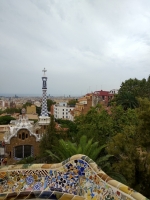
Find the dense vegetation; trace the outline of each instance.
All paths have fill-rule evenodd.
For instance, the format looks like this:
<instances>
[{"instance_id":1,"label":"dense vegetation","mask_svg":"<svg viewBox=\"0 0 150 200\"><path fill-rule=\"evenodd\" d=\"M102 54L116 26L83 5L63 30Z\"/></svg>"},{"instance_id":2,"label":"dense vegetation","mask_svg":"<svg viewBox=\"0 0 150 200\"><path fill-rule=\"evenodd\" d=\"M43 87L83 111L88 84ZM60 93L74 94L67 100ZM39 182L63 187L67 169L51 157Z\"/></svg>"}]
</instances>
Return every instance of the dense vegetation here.
<instances>
[{"instance_id":1,"label":"dense vegetation","mask_svg":"<svg viewBox=\"0 0 150 200\"><path fill-rule=\"evenodd\" d=\"M79 101L76 99L70 99L67 104L70 106L75 106L75 104Z\"/></svg>"},{"instance_id":2,"label":"dense vegetation","mask_svg":"<svg viewBox=\"0 0 150 200\"><path fill-rule=\"evenodd\" d=\"M13 108L6 108L6 109L2 111L1 109L0 111L0 115L4 113L5 114L9 114L20 113L21 111L21 109Z\"/></svg>"},{"instance_id":3,"label":"dense vegetation","mask_svg":"<svg viewBox=\"0 0 150 200\"><path fill-rule=\"evenodd\" d=\"M67 128L67 131L58 132L56 128L53 116L51 118L51 122L40 144L41 152L40 158L45 158L45 161L51 163L61 161L77 153L85 154L92 158L104 171L112 177L124 183L138 191L149 198L150 198L150 144L150 77L147 79L140 80L136 79L131 79L127 80L122 84L118 93L115 97L109 104L109 110L100 105L91 108L87 114L77 117L74 122L72 122L65 120L56 120L63 127Z\"/></svg>"},{"instance_id":4,"label":"dense vegetation","mask_svg":"<svg viewBox=\"0 0 150 200\"><path fill-rule=\"evenodd\" d=\"M9 124L11 120L15 120L16 119L8 115L4 116L0 116L0 125L5 125Z\"/></svg>"},{"instance_id":5,"label":"dense vegetation","mask_svg":"<svg viewBox=\"0 0 150 200\"><path fill-rule=\"evenodd\" d=\"M76 153L80 153L87 154L106 172L111 176L125 183L126 178L126 184L148 197L150 197L150 155L150 82L150 77L147 79L140 80L136 79L131 79L127 80L122 84L118 93L113 100L109 102L110 108L109 114L106 109L100 105L91 108L87 114L77 117L73 123L65 120L57 120L63 127L68 127L70 131L65 133L57 134L55 129L53 126L53 131L48 130L46 135L50 135L49 146L45 146L45 142L41 143L42 152L49 156L49 162L58 162Z\"/></svg>"}]
</instances>

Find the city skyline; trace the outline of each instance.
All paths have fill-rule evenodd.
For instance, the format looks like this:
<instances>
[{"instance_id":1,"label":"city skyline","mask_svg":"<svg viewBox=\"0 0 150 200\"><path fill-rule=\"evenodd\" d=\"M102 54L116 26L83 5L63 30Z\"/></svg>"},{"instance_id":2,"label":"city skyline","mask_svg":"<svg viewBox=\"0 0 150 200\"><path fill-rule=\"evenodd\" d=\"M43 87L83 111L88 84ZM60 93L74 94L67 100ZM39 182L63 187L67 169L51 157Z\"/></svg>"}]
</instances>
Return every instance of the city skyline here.
<instances>
[{"instance_id":1,"label":"city skyline","mask_svg":"<svg viewBox=\"0 0 150 200\"><path fill-rule=\"evenodd\" d=\"M148 78L150 61L149 57L150 47L150 4L149 0L132 0L113 1L97 0L92 1L88 0L69 1L65 0L61 1L57 0L26 0L18 1L6 0L0 2L0 61L0 94L6 94L19 95L21 94L42 95L42 82L43 68L46 68L47 84L47 95L56 96L78 96L98 90L104 90L109 91L113 89L119 89L121 83L130 78L135 78L139 79Z\"/></svg>"}]
</instances>

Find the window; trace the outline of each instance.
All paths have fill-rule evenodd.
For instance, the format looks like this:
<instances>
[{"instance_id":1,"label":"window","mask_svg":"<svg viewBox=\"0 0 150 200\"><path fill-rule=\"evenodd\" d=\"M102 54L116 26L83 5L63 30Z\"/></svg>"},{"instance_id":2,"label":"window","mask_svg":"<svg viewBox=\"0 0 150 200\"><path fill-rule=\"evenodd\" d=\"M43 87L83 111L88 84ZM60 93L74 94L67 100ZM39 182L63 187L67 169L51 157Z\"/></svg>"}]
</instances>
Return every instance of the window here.
<instances>
[{"instance_id":1,"label":"window","mask_svg":"<svg viewBox=\"0 0 150 200\"><path fill-rule=\"evenodd\" d=\"M31 151L32 153L31 149L31 145L24 145L24 157L32 156L31 155Z\"/></svg>"},{"instance_id":2,"label":"window","mask_svg":"<svg viewBox=\"0 0 150 200\"><path fill-rule=\"evenodd\" d=\"M68 115L68 113L66 111L66 115Z\"/></svg>"},{"instance_id":3,"label":"window","mask_svg":"<svg viewBox=\"0 0 150 200\"><path fill-rule=\"evenodd\" d=\"M64 112L64 109L63 110Z\"/></svg>"},{"instance_id":4,"label":"window","mask_svg":"<svg viewBox=\"0 0 150 200\"><path fill-rule=\"evenodd\" d=\"M68 111L68 109L65 110Z\"/></svg>"},{"instance_id":5,"label":"window","mask_svg":"<svg viewBox=\"0 0 150 200\"><path fill-rule=\"evenodd\" d=\"M19 145L21 146L16 146L14 149L14 157L17 158L24 158L30 156L32 156L33 151L32 150L33 147L30 145Z\"/></svg>"},{"instance_id":6,"label":"window","mask_svg":"<svg viewBox=\"0 0 150 200\"><path fill-rule=\"evenodd\" d=\"M20 131L22 132L19 132L18 137L20 140L26 140L24 139L28 138L29 134L29 131L25 130L23 131L25 132Z\"/></svg>"},{"instance_id":7,"label":"window","mask_svg":"<svg viewBox=\"0 0 150 200\"><path fill-rule=\"evenodd\" d=\"M22 140L26 139L25 138L25 133L23 131L22 136Z\"/></svg>"}]
</instances>

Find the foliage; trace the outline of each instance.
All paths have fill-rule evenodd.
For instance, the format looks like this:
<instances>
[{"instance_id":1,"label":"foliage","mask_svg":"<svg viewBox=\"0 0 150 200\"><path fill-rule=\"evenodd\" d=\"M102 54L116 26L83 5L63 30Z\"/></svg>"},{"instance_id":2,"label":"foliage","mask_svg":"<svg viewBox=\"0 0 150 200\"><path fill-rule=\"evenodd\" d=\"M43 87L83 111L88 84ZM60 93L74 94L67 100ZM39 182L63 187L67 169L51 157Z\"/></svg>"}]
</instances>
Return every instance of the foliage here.
<instances>
[{"instance_id":1,"label":"foliage","mask_svg":"<svg viewBox=\"0 0 150 200\"><path fill-rule=\"evenodd\" d=\"M27 164L31 163L36 159L34 157L30 156L25 158L24 158L17 162L17 164Z\"/></svg>"},{"instance_id":2,"label":"foliage","mask_svg":"<svg viewBox=\"0 0 150 200\"><path fill-rule=\"evenodd\" d=\"M136 98L131 92L125 92L127 91L120 93L119 93L116 99L117 105L121 105L124 109L125 110L129 109L127 108L134 109L137 107L138 107L138 102Z\"/></svg>"},{"instance_id":3,"label":"foliage","mask_svg":"<svg viewBox=\"0 0 150 200\"><path fill-rule=\"evenodd\" d=\"M28 107L26 106L31 106L33 104L29 102L27 102L21 107L26 109Z\"/></svg>"},{"instance_id":4,"label":"foliage","mask_svg":"<svg viewBox=\"0 0 150 200\"><path fill-rule=\"evenodd\" d=\"M46 151L48 150L52 150L50 151L54 152L53 146L58 146L58 140L62 138L65 139L66 139L67 136L65 132L62 132L62 133L56 129L54 118L53 114L51 117L51 120L49 126L47 128L46 132L42 138L40 144L40 152L42 157L47 157L47 155L48 155ZM54 160L50 160L50 162L54 162Z\"/></svg>"},{"instance_id":5,"label":"foliage","mask_svg":"<svg viewBox=\"0 0 150 200\"><path fill-rule=\"evenodd\" d=\"M83 135L87 135L88 139L93 138L94 141L99 141L100 146L101 145L106 144L109 139L113 133L113 122L110 116L106 110L100 105L95 106L97 107L92 107L88 112L86 115L82 115L78 117L76 117L75 122L77 125L77 129L78 131L77 136L77 140Z\"/></svg>"},{"instance_id":6,"label":"foliage","mask_svg":"<svg viewBox=\"0 0 150 200\"><path fill-rule=\"evenodd\" d=\"M141 145L141 146L146 148L150 148L150 101L146 98L144 99L139 99L139 102L140 106L137 110L137 114L139 119L139 122L137 132L137 137L139 145Z\"/></svg>"},{"instance_id":7,"label":"foliage","mask_svg":"<svg viewBox=\"0 0 150 200\"><path fill-rule=\"evenodd\" d=\"M55 104L55 103L57 103L50 99L47 99L47 106L49 111L51 107L51 106Z\"/></svg>"},{"instance_id":8,"label":"foliage","mask_svg":"<svg viewBox=\"0 0 150 200\"><path fill-rule=\"evenodd\" d=\"M126 177L129 186L140 192L148 197L150 197L149 189L150 185L149 181L147 177L150 177L150 168L149 170L150 162L150 155L149 151L150 145L150 125L149 121L150 105L150 101L147 99L139 99L139 108L133 110L129 109L123 113L125 113L118 121L121 126L118 126L118 133L116 128L116 133L111 139L108 144L108 153L113 154L118 160L112 164L113 171L117 172L122 173L124 177ZM124 119L124 121L121 120Z\"/></svg>"},{"instance_id":9,"label":"foliage","mask_svg":"<svg viewBox=\"0 0 150 200\"><path fill-rule=\"evenodd\" d=\"M15 120L16 119L8 115L5 116L1 116L0 119L0 125L4 125L9 124L11 120Z\"/></svg>"},{"instance_id":10,"label":"foliage","mask_svg":"<svg viewBox=\"0 0 150 200\"><path fill-rule=\"evenodd\" d=\"M76 123L69 120L61 119L56 119L55 121L59 124L60 124L62 128L68 128L69 130L69 132L76 133L77 131L77 127Z\"/></svg>"},{"instance_id":11,"label":"foliage","mask_svg":"<svg viewBox=\"0 0 150 200\"><path fill-rule=\"evenodd\" d=\"M9 114L20 113L21 109L13 108L6 108L6 109L0 112L0 114L6 113Z\"/></svg>"},{"instance_id":12,"label":"foliage","mask_svg":"<svg viewBox=\"0 0 150 200\"><path fill-rule=\"evenodd\" d=\"M41 107L37 107L36 105L36 112L38 115L39 117L41 113Z\"/></svg>"},{"instance_id":13,"label":"foliage","mask_svg":"<svg viewBox=\"0 0 150 200\"><path fill-rule=\"evenodd\" d=\"M147 83L146 79L139 80L135 78L136 79L131 79L131 78L129 79L124 82L123 81L120 87L119 92L119 93L130 92L133 96L138 97L145 97L146 94L147 96L146 91Z\"/></svg>"},{"instance_id":14,"label":"foliage","mask_svg":"<svg viewBox=\"0 0 150 200\"><path fill-rule=\"evenodd\" d=\"M144 98L146 97L150 99L150 75L147 80L145 79L139 80L135 78L136 79L131 79L131 78L122 83L119 90L117 95L115 95L114 99L110 102L116 102L117 105L122 105L125 110L127 110L129 108L133 109L138 107L139 106L137 98Z\"/></svg>"},{"instance_id":15,"label":"foliage","mask_svg":"<svg viewBox=\"0 0 150 200\"><path fill-rule=\"evenodd\" d=\"M48 126L45 134L44 134L40 143L40 148L42 153L44 153L45 149L51 149L52 144L54 145L56 142L55 141L57 138L55 125L54 118L55 117L51 116L51 120L49 126Z\"/></svg>"},{"instance_id":16,"label":"foliage","mask_svg":"<svg viewBox=\"0 0 150 200\"><path fill-rule=\"evenodd\" d=\"M55 150L55 154L49 151L48 152L51 156L56 158L57 160L62 161L76 154L84 154L88 156L95 161L97 161L97 164L101 164L99 163L106 161L104 160L108 160L111 155L107 156L107 158L105 157L99 158L100 154L104 148L107 146L105 145L101 146L100 147L98 142L93 142L93 139L88 140L87 136L83 135L80 139L78 145L77 143L73 143L69 141L65 141L62 139L60 139L58 143L59 145L53 147Z\"/></svg>"},{"instance_id":17,"label":"foliage","mask_svg":"<svg viewBox=\"0 0 150 200\"><path fill-rule=\"evenodd\" d=\"M109 175L110 175L117 180L121 182L126 184L127 183L126 180L123 175L111 171L110 158L114 156L113 155L107 154L105 151L106 145L99 146L99 142L93 142L93 140L92 138L88 140L87 136L84 135L80 138L79 143L73 143L69 141L66 141L62 139L58 141L58 145L53 147L55 151L53 152L49 150L47 150L47 153L55 160L60 162L65 160L74 155L78 154L82 154L87 156L92 159Z\"/></svg>"},{"instance_id":18,"label":"foliage","mask_svg":"<svg viewBox=\"0 0 150 200\"><path fill-rule=\"evenodd\" d=\"M79 101L76 99L70 99L67 104L71 106L75 106L75 104Z\"/></svg>"},{"instance_id":19,"label":"foliage","mask_svg":"<svg viewBox=\"0 0 150 200\"><path fill-rule=\"evenodd\" d=\"M136 110L130 109L129 109L125 111L124 110L122 106L114 106L112 107L111 108L111 112L110 116L113 122L113 132L112 130L113 134L111 135L116 135L116 134L121 132L127 124L128 125L130 126L135 125L135 127L138 123L137 113Z\"/></svg>"},{"instance_id":20,"label":"foliage","mask_svg":"<svg viewBox=\"0 0 150 200\"><path fill-rule=\"evenodd\" d=\"M150 176L150 105L150 100L143 97L147 95L139 89L136 94L136 84L137 82L144 91L148 90L148 84L150 84L150 80L145 82L144 80L140 83L136 80L133 85L134 85L133 94L137 95L134 100L138 102L138 106L132 107L129 103L126 110L122 103L118 105L115 101L112 105L109 113L100 105L91 108L87 114L76 117L73 123L66 120L58 120L62 127L69 127L72 132L71 137L68 137L68 133L64 134L58 134L56 130L50 128L43 142L44 151L46 156L50 155L51 160L48 162L56 162L56 160L62 161L62 160L66 159L74 154L80 153L88 155L91 158L109 175L133 188L144 195L150 198L150 191L149 193L150 184L149 180ZM137 97L143 95L140 99ZM93 154L98 155L96 158Z\"/></svg>"}]
</instances>

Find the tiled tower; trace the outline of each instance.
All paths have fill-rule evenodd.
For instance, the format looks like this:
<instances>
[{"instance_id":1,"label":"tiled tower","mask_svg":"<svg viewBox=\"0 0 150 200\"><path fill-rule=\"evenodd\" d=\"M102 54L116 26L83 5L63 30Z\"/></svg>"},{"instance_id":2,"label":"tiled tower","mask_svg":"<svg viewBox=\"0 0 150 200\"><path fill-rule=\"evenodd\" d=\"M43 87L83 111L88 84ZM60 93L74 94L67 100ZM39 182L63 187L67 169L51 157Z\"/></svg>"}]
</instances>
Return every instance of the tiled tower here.
<instances>
[{"instance_id":1,"label":"tiled tower","mask_svg":"<svg viewBox=\"0 0 150 200\"><path fill-rule=\"evenodd\" d=\"M43 73L44 71L44 74L42 78L42 83L43 81L42 86L43 95L42 100L42 105L41 114L39 118L39 125L48 125L50 122L50 117L48 116L47 103L47 93L46 95L47 91L47 78L45 74L45 73L47 70L46 71L44 67Z\"/></svg>"}]
</instances>

